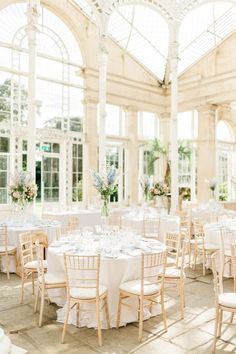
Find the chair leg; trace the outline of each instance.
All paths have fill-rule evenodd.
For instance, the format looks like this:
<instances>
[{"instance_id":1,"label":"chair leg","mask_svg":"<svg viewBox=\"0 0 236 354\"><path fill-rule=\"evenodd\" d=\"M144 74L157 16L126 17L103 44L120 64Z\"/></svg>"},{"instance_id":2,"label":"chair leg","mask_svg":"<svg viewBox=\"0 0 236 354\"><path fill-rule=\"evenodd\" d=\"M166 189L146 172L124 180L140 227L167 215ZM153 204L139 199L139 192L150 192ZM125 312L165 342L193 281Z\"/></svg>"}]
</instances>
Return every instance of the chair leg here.
<instances>
[{"instance_id":1,"label":"chair leg","mask_svg":"<svg viewBox=\"0 0 236 354\"><path fill-rule=\"evenodd\" d=\"M77 305L77 309L76 320L76 326L79 327L80 313L80 304L78 301Z\"/></svg>"},{"instance_id":2,"label":"chair leg","mask_svg":"<svg viewBox=\"0 0 236 354\"><path fill-rule=\"evenodd\" d=\"M24 295L24 284L25 276L24 271L22 271L21 278L21 292L20 301L21 305L23 303Z\"/></svg>"},{"instance_id":3,"label":"chair leg","mask_svg":"<svg viewBox=\"0 0 236 354\"><path fill-rule=\"evenodd\" d=\"M218 337L222 336L221 335L222 324L223 310L220 309L219 314L219 324L218 333Z\"/></svg>"},{"instance_id":4,"label":"chair leg","mask_svg":"<svg viewBox=\"0 0 236 354\"><path fill-rule=\"evenodd\" d=\"M7 279L9 280L10 279L9 268L9 259L10 257L7 253L5 259L6 257L6 267Z\"/></svg>"},{"instance_id":5,"label":"chair leg","mask_svg":"<svg viewBox=\"0 0 236 354\"><path fill-rule=\"evenodd\" d=\"M213 348L213 353L215 353L216 345L217 336L219 321L219 309L217 306L216 311L216 315L215 324L214 335L213 346L212 350Z\"/></svg>"},{"instance_id":6,"label":"chair leg","mask_svg":"<svg viewBox=\"0 0 236 354\"><path fill-rule=\"evenodd\" d=\"M139 335L138 339L140 343L142 341L143 325L143 309L144 311L143 306L143 299L139 298Z\"/></svg>"},{"instance_id":7,"label":"chair leg","mask_svg":"<svg viewBox=\"0 0 236 354\"><path fill-rule=\"evenodd\" d=\"M168 329L166 319L166 314L164 304L164 295L162 290L161 295L161 304L162 314L163 320L165 331L169 330Z\"/></svg>"},{"instance_id":8,"label":"chair leg","mask_svg":"<svg viewBox=\"0 0 236 354\"><path fill-rule=\"evenodd\" d=\"M45 295L45 291L44 287L41 291L41 303L40 308L39 323L39 327L43 326L42 325L43 311L44 307Z\"/></svg>"},{"instance_id":9,"label":"chair leg","mask_svg":"<svg viewBox=\"0 0 236 354\"><path fill-rule=\"evenodd\" d=\"M181 319L185 318L184 317L184 305L185 307L184 300L184 288L183 284L180 283L180 299L181 315Z\"/></svg>"},{"instance_id":10,"label":"chair leg","mask_svg":"<svg viewBox=\"0 0 236 354\"><path fill-rule=\"evenodd\" d=\"M65 317L63 328L62 336L61 339L61 343L64 343L65 336L67 327L68 320L69 316L70 308L70 299L67 299L67 307Z\"/></svg>"},{"instance_id":11,"label":"chair leg","mask_svg":"<svg viewBox=\"0 0 236 354\"><path fill-rule=\"evenodd\" d=\"M35 275L33 271L32 271L31 275L32 281L32 293L34 296L35 288L34 283Z\"/></svg>"},{"instance_id":12,"label":"chair leg","mask_svg":"<svg viewBox=\"0 0 236 354\"><path fill-rule=\"evenodd\" d=\"M195 271L196 267L197 255L197 253L198 255L197 250L195 246L194 253L194 264L193 268Z\"/></svg>"},{"instance_id":13,"label":"chair leg","mask_svg":"<svg viewBox=\"0 0 236 354\"><path fill-rule=\"evenodd\" d=\"M38 303L39 294L40 290L38 285L36 294L35 298L34 313L38 312L37 311Z\"/></svg>"},{"instance_id":14,"label":"chair leg","mask_svg":"<svg viewBox=\"0 0 236 354\"><path fill-rule=\"evenodd\" d=\"M231 313L230 323L233 323L234 316L234 312Z\"/></svg>"},{"instance_id":15,"label":"chair leg","mask_svg":"<svg viewBox=\"0 0 236 354\"><path fill-rule=\"evenodd\" d=\"M206 258L205 252L203 248L203 276L205 276L206 272L205 268Z\"/></svg>"},{"instance_id":16,"label":"chair leg","mask_svg":"<svg viewBox=\"0 0 236 354\"><path fill-rule=\"evenodd\" d=\"M121 313L121 307L122 303L121 305L122 297L121 292L119 292L118 308L117 313L117 317L116 326L117 330L119 328Z\"/></svg>"},{"instance_id":17,"label":"chair leg","mask_svg":"<svg viewBox=\"0 0 236 354\"><path fill-rule=\"evenodd\" d=\"M107 294L104 300L105 302L105 317L106 315L107 328L110 329L110 323L109 314L108 301L108 297Z\"/></svg>"},{"instance_id":18,"label":"chair leg","mask_svg":"<svg viewBox=\"0 0 236 354\"><path fill-rule=\"evenodd\" d=\"M96 312L97 326L98 336L98 340L99 346L102 346L102 336L101 329L100 314L99 302L96 302Z\"/></svg>"}]
</instances>

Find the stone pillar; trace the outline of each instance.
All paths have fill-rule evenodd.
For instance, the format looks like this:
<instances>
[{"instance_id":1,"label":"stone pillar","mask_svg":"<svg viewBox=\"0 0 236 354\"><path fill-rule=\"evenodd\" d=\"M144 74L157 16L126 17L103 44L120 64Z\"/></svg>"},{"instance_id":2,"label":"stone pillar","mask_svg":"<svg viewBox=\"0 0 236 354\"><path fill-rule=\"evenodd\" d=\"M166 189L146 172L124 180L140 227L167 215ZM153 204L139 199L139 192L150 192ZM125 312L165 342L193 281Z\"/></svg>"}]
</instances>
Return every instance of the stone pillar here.
<instances>
[{"instance_id":1,"label":"stone pillar","mask_svg":"<svg viewBox=\"0 0 236 354\"><path fill-rule=\"evenodd\" d=\"M98 104L96 100L90 99L86 99L84 103L85 113L85 122L84 126L85 138L85 142L83 146L84 150L83 151L83 201L86 207L87 206L92 203L93 203L94 199L98 194L93 186L93 181L91 175L91 170L97 170L98 164L98 144L97 121L97 110Z\"/></svg>"},{"instance_id":2,"label":"stone pillar","mask_svg":"<svg viewBox=\"0 0 236 354\"><path fill-rule=\"evenodd\" d=\"M99 171L101 172L105 169L106 165L106 134L105 130L106 116L106 106L107 84L107 64L108 52L106 48L106 35L103 31L101 34L100 32L99 45L98 57L99 69Z\"/></svg>"},{"instance_id":3,"label":"stone pillar","mask_svg":"<svg viewBox=\"0 0 236 354\"><path fill-rule=\"evenodd\" d=\"M35 173L36 151L36 102L35 98L36 84L36 38L38 30L38 26L39 8L40 0L28 0L28 8L27 15L28 23L26 31L28 36L29 58L28 63L29 67L28 82L28 142L27 165L27 169L32 175L35 180Z\"/></svg>"},{"instance_id":4,"label":"stone pillar","mask_svg":"<svg viewBox=\"0 0 236 354\"><path fill-rule=\"evenodd\" d=\"M179 26L178 22L172 22L170 29L170 45L171 57L170 61L171 75L171 153L170 151L171 168L171 214L176 214L178 206L178 144L177 120L178 116L178 59L178 34Z\"/></svg>"},{"instance_id":5,"label":"stone pillar","mask_svg":"<svg viewBox=\"0 0 236 354\"><path fill-rule=\"evenodd\" d=\"M137 110L133 107L126 107L125 112L126 110L127 127L129 140L127 144L125 164L126 181L125 186L125 199L127 203L132 204L138 204L138 197L139 175L139 154L138 131L138 114Z\"/></svg>"},{"instance_id":6,"label":"stone pillar","mask_svg":"<svg viewBox=\"0 0 236 354\"><path fill-rule=\"evenodd\" d=\"M171 117L170 112L166 112L159 114L160 121L159 119L160 134L160 140L163 145L168 149L168 147L170 143L170 133ZM163 181L164 179L165 174L167 166L167 162L169 158L168 153L166 156L162 156L160 159L159 163L158 180Z\"/></svg>"},{"instance_id":7,"label":"stone pillar","mask_svg":"<svg viewBox=\"0 0 236 354\"><path fill-rule=\"evenodd\" d=\"M216 170L217 163L216 158L217 154L216 147L216 110L217 106L213 105L209 105L207 106L203 106L198 108L198 136L197 159L197 197L198 203L203 203L208 201L211 197L211 192L208 183L205 181L217 177L217 168Z\"/></svg>"}]
</instances>

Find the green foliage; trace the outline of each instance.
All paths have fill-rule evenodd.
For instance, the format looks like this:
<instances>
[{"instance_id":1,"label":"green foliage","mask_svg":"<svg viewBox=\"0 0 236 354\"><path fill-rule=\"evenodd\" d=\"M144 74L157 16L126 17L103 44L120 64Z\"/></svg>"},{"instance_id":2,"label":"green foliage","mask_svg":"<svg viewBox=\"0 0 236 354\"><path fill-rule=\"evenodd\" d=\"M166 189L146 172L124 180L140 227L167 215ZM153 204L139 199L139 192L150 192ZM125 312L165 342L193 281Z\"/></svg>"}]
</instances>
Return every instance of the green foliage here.
<instances>
[{"instance_id":1,"label":"green foliage","mask_svg":"<svg viewBox=\"0 0 236 354\"><path fill-rule=\"evenodd\" d=\"M219 200L222 201L227 201L228 199L228 187L227 183L223 183L219 185Z\"/></svg>"},{"instance_id":2,"label":"green foliage","mask_svg":"<svg viewBox=\"0 0 236 354\"><path fill-rule=\"evenodd\" d=\"M179 142L178 151L179 157L182 159L188 158L189 159L191 158L191 154L192 152L190 147L189 146L188 142L184 141L180 141L182 142Z\"/></svg>"},{"instance_id":3,"label":"green foliage","mask_svg":"<svg viewBox=\"0 0 236 354\"><path fill-rule=\"evenodd\" d=\"M72 201L82 201L82 180L81 180L75 184L73 188Z\"/></svg>"}]
</instances>

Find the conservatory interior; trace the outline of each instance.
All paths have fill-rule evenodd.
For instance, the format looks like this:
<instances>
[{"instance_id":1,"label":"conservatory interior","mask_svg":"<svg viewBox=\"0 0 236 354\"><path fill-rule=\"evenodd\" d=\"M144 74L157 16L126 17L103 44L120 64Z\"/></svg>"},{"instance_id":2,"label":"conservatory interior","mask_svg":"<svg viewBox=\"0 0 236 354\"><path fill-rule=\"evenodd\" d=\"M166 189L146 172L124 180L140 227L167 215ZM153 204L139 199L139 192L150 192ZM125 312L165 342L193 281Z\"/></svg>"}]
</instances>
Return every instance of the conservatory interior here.
<instances>
[{"instance_id":1,"label":"conservatory interior","mask_svg":"<svg viewBox=\"0 0 236 354\"><path fill-rule=\"evenodd\" d=\"M93 354L158 353L236 353L236 79L236 1L174 0L0 0L0 354L42 353L46 354L67 353Z\"/></svg>"}]
</instances>

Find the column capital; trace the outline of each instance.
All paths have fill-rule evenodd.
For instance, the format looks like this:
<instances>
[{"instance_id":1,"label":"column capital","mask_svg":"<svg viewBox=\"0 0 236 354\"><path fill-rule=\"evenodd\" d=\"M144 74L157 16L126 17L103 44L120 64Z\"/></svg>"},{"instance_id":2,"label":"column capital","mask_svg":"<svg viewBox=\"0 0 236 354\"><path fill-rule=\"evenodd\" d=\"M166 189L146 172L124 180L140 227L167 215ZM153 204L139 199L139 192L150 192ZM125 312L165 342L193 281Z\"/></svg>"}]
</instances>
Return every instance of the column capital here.
<instances>
[{"instance_id":1,"label":"column capital","mask_svg":"<svg viewBox=\"0 0 236 354\"><path fill-rule=\"evenodd\" d=\"M136 113L140 110L135 106L129 105L128 106L124 106L124 108L123 108L126 113Z\"/></svg>"},{"instance_id":2,"label":"column capital","mask_svg":"<svg viewBox=\"0 0 236 354\"><path fill-rule=\"evenodd\" d=\"M196 107L197 111L201 113L208 112L215 112L218 108L219 106L215 104L205 104L207 105L203 105Z\"/></svg>"},{"instance_id":3,"label":"column capital","mask_svg":"<svg viewBox=\"0 0 236 354\"><path fill-rule=\"evenodd\" d=\"M169 112L162 112L158 114L158 117L162 120L167 119L171 119L171 113Z\"/></svg>"}]
</instances>

